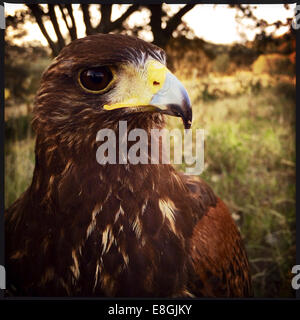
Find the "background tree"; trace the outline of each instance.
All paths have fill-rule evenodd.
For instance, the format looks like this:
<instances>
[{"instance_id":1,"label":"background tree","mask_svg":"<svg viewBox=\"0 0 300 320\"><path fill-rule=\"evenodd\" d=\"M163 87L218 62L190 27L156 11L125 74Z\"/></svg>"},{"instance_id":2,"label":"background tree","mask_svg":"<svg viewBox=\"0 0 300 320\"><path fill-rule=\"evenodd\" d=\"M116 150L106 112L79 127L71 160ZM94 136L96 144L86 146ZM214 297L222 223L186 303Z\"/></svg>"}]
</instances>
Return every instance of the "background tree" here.
<instances>
[{"instance_id":1,"label":"background tree","mask_svg":"<svg viewBox=\"0 0 300 320\"><path fill-rule=\"evenodd\" d=\"M28 21L33 21L33 18L25 11L21 10L16 12L15 15L6 17L5 42L5 64L4 68L5 74L5 94L18 101L31 101L32 93L37 91L39 83L40 73L34 72L39 68L43 68L47 65L49 52L47 52L47 48L41 46L33 41L30 45L23 46L19 46L14 42L18 39L22 39L27 33L23 25ZM6 103L7 106L11 102L12 102L10 98ZM30 61L30 63L24 63L24 61Z\"/></svg>"},{"instance_id":2,"label":"background tree","mask_svg":"<svg viewBox=\"0 0 300 320\"><path fill-rule=\"evenodd\" d=\"M51 50L53 56L56 56L65 45L78 37L78 27L79 21L75 19L75 10L80 10L82 17L82 21L85 27L85 34L88 35L98 33L105 33L114 32L138 36L144 30L152 32L153 43L165 49L174 36L179 36L186 37L187 33L193 33L182 19L184 15L194 8L196 4L190 4L182 5L175 14L171 12L170 5L164 4L154 4L150 5L132 4L116 20L112 20L113 6L118 6L111 4L98 4L100 5L81 4L78 8L71 4L49 4L45 5L35 4L27 4L27 10L22 10L22 16L19 16L18 22L24 22L24 19L28 19L37 23ZM259 18L255 15L255 6L251 5L238 4L228 6L236 9L236 20L240 25L240 36L246 40L246 35L242 33L244 28L255 29L256 33L256 39L252 48L259 54L266 51L266 49L274 44L274 34L276 30L283 26L291 25L292 17L283 22L281 20L270 23L263 19ZM128 26L128 19L131 15L142 10L148 11L148 16L142 25ZM55 33L57 39L53 39L50 35L49 24L45 24L48 20ZM10 17L11 20L16 24L16 18ZM61 31L66 26L67 34ZM284 5L288 9L289 5ZM97 20L96 24L93 20ZM291 34L295 30L291 30Z\"/></svg>"},{"instance_id":3,"label":"background tree","mask_svg":"<svg viewBox=\"0 0 300 320\"><path fill-rule=\"evenodd\" d=\"M285 44L291 45L289 47L281 48L283 52L280 52L286 54L295 51L296 42L290 40L295 39L295 31L292 27L292 17L286 19L286 21L279 20L272 22L268 22L264 19L258 18L255 13L256 6L245 4L232 4L228 6L236 9L236 13L235 18L238 23L242 28L240 29L249 29L256 30L256 35L252 45L252 49L254 49L258 55L264 53L275 51L277 52L280 45L281 39L275 36L277 30L282 27L289 27L289 31L286 35L286 40ZM239 35L246 40L246 35L240 30ZM285 10L290 8L289 4L284 4Z\"/></svg>"},{"instance_id":4,"label":"background tree","mask_svg":"<svg viewBox=\"0 0 300 320\"><path fill-rule=\"evenodd\" d=\"M148 5L143 5L133 4L117 19L112 22L112 4L107 4L97 5L97 11L100 17L99 22L96 26L93 26L90 11L92 5L86 4L81 4L80 9L82 12L86 35L98 33L120 32L137 34L143 28L139 27L129 30L124 22L135 12L144 8L150 11L150 25L153 36L153 43L158 45L164 48L172 37L173 32L182 24L182 17L196 5L190 4L184 6L175 14L170 16L167 9L168 7L162 4ZM77 38L77 28L74 16L74 7L70 4L47 4L47 6L42 6L38 4L28 4L28 13L32 14L41 31L48 43L55 57L68 42ZM68 31L68 35L65 39L61 31L61 26L58 22L57 12L60 12ZM50 37L49 32L44 25L46 20L50 20L58 40L55 41Z\"/></svg>"}]
</instances>

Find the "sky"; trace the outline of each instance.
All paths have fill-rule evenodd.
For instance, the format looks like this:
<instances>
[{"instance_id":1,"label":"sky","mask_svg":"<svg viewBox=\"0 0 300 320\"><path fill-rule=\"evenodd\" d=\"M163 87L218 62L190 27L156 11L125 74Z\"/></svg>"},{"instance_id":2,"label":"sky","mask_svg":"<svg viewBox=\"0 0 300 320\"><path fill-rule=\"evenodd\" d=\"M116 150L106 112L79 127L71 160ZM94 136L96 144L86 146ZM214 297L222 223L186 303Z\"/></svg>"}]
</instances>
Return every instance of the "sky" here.
<instances>
[{"instance_id":1,"label":"sky","mask_svg":"<svg viewBox=\"0 0 300 320\"><path fill-rule=\"evenodd\" d=\"M236 9L230 8L226 5L201 4L196 6L182 18L194 32L196 36L210 42L218 44L228 44L245 40L253 40L257 31L247 27L241 27L237 22L235 18L236 13ZM280 20L284 21L288 17L293 17L294 13L295 4L291 4L289 10L286 10L282 4L266 4L262 5L252 5L257 8L252 10L256 16L265 20L270 23ZM28 23L24 26L28 30L28 34L23 39L15 39L15 43L21 45L25 42L30 42L34 40L40 41L44 46L48 45L37 24ZM142 11L133 13L127 21L130 27L137 25L143 25L149 21L149 13L146 9ZM85 28L82 19L82 15L79 9L79 5L73 4L75 18L78 23L78 37L85 37ZM14 15L15 10L24 8L24 5L18 4L5 3L5 11L6 15ZM123 6L113 5L112 18L114 21L125 11L129 5L121 5ZM149 41L153 40L151 32L145 30L141 35L145 40ZM97 10L91 10L92 19L92 23L97 23L99 18ZM49 20L45 26L54 40L56 37ZM169 5L171 14L175 13L184 5ZM288 31L288 27L282 27L276 33L278 36ZM62 22L62 33L64 34L68 31ZM239 31L245 34L245 38L241 38ZM246 26L251 21L245 21Z\"/></svg>"}]
</instances>

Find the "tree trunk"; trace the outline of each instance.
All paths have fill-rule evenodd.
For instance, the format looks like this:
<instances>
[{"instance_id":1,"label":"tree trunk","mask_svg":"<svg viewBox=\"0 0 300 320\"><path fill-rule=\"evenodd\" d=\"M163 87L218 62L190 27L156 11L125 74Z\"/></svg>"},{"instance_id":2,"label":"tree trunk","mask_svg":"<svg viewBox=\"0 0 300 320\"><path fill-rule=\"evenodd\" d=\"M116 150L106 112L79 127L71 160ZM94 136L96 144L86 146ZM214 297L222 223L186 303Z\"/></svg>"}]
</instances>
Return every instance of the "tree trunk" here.
<instances>
[{"instance_id":1,"label":"tree trunk","mask_svg":"<svg viewBox=\"0 0 300 320\"><path fill-rule=\"evenodd\" d=\"M100 8L101 15L101 19L99 24L97 28L97 31L100 33L107 33L109 28L111 24L111 18L112 8L112 4L102 4Z\"/></svg>"},{"instance_id":2,"label":"tree trunk","mask_svg":"<svg viewBox=\"0 0 300 320\"><path fill-rule=\"evenodd\" d=\"M195 4L186 5L182 8L174 15L167 21L167 26L163 29L161 25L162 23L162 17L167 14L163 11L162 4L158 5L147 5L147 6L151 12L150 20L150 24L154 39L153 43L163 48L165 48L167 44L172 37L172 34L177 28L180 24L183 16L195 6Z\"/></svg>"},{"instance_id":3,"label":"tree trunk","mask_svg":"<svg viewBox=\"0 0 300 320\"><path fill-rule=\"evenodd\" d=\"M165 47L168 41L168 39L164 33L164 32L161 26L162 22L163 11L162 8L162 4L158 4L160 5L149 5L147 6L151 12L150 21L151 30L153 34L153 43L163 48Z\"/></svg>"}]
</instances>

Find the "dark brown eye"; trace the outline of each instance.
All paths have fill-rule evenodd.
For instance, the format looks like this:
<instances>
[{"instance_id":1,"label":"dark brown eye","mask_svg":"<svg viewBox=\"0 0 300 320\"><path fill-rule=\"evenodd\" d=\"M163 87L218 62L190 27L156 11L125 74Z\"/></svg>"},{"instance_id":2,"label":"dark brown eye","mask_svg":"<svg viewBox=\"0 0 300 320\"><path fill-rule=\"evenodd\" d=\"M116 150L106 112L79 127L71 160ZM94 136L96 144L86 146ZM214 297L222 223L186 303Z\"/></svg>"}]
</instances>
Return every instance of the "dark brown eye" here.
<instances>
[{"instance_id":1,"label":"dark brown eye","mask_svg":"<svg viewBox=\"0 0 300 320\"><path fill-rule=\"evenodd\" d=\"M87 69L80 72L79 77L79 81L82 87L87 90L91 92L98 93L105 91L113 79L113 75L112 72L109 67L94 67L96 68Z\"/></svg>"}]
</instances>

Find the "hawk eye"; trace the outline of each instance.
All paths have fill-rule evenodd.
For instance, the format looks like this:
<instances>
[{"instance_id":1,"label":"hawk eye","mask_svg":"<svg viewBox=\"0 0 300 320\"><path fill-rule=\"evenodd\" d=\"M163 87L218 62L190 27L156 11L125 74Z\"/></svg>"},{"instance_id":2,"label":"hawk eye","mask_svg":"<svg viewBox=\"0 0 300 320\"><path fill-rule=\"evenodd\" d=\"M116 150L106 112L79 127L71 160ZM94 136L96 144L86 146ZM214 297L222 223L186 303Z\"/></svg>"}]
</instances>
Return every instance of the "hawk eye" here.
<instances>
[{"instance_id":1,"label":"hawk eye","mask_svg":"<svg viewBox=\"0 0 300 320\"><path fill-rule=\"evenodd\" d=\"M82 70L79 74L79 82L80 84L86 91L94 93L100 93L106 91L108 88L113 79L113 75L111 70L109 67L103 66L105 67L98 67Z\"/></svg>"}]
</instances>

